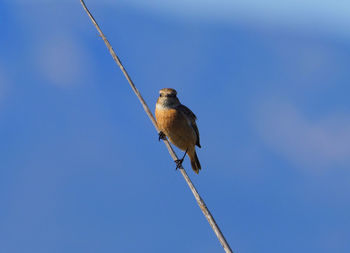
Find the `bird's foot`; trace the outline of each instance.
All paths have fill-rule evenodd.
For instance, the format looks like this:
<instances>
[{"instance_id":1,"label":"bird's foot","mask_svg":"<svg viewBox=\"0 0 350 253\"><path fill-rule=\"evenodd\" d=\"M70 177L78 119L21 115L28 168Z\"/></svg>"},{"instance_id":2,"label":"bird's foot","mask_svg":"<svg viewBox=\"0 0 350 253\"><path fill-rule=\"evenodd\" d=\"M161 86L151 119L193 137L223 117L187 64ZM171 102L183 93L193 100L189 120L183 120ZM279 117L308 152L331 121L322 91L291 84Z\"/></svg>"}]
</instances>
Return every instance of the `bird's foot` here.
<instances>
[{"instance_id":1,"label":"bird's foot","mask_svg":"<svg viewBox=\"0 0 350 253\"><path fill-rule=\"evenodd\" d=\"M184 160L184 158L176 160L175 159L176 166L176 170L180 168L181 167Z\"/></svg>"},{"instance_id":2,"label":"bird's foot","mask_svg":"<svg viewBox=\"0 0 350 253\"><path fill-rule=\"evenodd\" d=\"M188 149L186 149L186 150L183 157L181 158L183 159L179 159L175 160L175 162L177 166L176 165L176 170L180 168L181 167L185 157L187 153Z\"/></svg>"},{"instance_id":3,"label":"bird's foot","mask_svg":"<svg viewBox=\"0 0 350 253\"><path fill-rule=\"evenodd\" d=\"M166 140L166 136L161 130L158 135L159 135L158 141L159 139L159 142L162 138L162 140Z\"/></svg>"}]
</instances>

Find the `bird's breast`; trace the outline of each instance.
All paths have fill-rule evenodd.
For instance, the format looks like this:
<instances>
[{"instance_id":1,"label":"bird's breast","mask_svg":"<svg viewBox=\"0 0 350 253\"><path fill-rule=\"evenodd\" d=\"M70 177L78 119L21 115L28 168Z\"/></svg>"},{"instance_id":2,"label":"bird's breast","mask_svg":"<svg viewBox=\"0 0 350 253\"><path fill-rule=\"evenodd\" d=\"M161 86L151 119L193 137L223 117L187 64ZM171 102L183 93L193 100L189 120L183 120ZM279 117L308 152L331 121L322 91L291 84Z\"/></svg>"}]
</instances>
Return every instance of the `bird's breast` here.
<instances>
[{"instance_id":1,"label":"bird's breast","mask_svg":"<svg viewBox=\"0 0 350 253\"><path fill-rule=\"evenodd\" d=\"M156 116L157 124L161 131L166 132L170 131L178 125L180 121L179 113L177 110L168 108L167 109L157 107L155 112Z\"/></svg>"},{"instance_id":2,"label":"bird's breast","mask_svg":"<svg viewBox=\"0 0 350 253\"><path fill-rule=\"evenodd\" d=\"M159 130L163 132L170 140L170 141L181 149L185 150L189 147L194 147L196 140L196 135L192 127L189 123L188 119L179 111L175 109L171 108L164 108L156 107L155 113L158 126Z\"/></svg>"}]
</instances>

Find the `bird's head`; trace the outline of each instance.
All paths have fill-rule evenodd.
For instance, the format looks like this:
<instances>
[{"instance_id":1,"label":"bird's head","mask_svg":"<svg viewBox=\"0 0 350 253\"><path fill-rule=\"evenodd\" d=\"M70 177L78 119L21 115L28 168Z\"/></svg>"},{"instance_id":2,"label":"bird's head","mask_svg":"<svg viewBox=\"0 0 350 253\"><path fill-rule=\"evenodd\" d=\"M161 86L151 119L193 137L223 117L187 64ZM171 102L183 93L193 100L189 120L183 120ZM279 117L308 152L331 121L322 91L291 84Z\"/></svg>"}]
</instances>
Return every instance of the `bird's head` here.
<instances>
[{"instance_id":1,"label":"bird's head","mask_svg":"<svg viewBox=\"0 0 350 253\"><path fill-rule=\"evenodd\" d=\"M157 106L166 107L174 107L180 104L179 100L177 97L177 92L175 89L169 88L164 88L159 91L159 97L157 101Z\"/></svg>"}]
</instances>

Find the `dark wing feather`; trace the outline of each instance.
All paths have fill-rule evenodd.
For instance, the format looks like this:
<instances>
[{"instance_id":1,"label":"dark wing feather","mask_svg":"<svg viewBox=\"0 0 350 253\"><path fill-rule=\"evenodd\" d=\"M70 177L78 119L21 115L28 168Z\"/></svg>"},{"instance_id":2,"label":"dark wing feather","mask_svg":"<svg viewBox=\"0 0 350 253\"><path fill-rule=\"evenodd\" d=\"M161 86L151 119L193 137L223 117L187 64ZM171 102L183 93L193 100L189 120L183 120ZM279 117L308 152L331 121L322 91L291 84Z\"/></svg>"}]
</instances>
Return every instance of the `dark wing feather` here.
<instances>
[{"instance_id":1,"label":"dark wing feather","mask_svg":"<svg viewBox=\"0 0 350 253\"><path fill-rule=\"evenodd\" d=\"M196 121L197 117L196 116L189 108L181 104L175 109L177 109L186 115L186 117L190 119L191 125L197 136L196 145L199 147L201 147L200 143L200 139L198 127L197 128Z\"/></svg>"}]
</instances>

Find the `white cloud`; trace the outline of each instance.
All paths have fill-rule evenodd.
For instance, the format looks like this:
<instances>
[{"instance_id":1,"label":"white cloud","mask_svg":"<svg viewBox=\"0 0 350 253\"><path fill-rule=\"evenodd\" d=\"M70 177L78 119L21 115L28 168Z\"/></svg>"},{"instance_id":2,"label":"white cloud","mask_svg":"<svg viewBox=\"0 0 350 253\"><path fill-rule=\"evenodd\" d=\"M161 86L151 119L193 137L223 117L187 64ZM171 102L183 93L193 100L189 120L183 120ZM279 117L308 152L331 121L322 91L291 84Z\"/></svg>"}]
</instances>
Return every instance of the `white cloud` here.
<instances>
[{"instance_id":1,"label":"white cloud","mask_svg":"<svg viewBox=\"0 0 350 253\"><path fill-rule=\"evenodd\" d=\"M288 72L287 72L285 77L295 81L294 86L300 86L301 88L305 88L305 86L312 86L316 87L333 85L332 79L336 79L343 70L342 65L343 65L344 57L340 55L336 48L329 46L324 43L310 42L306 41L294 42L294 41L289 44L281 43L277 45L276 49L279 55L282 59L283 65Z\"/></svg>"},{"instance_id":2,"label":"white cloud","mask_svg":"<svg viewBox=\"0 0 350 253\"><path fill-rule=\"evenodd\" d=\"M61 36L57 35L55 36L51 36L40 44L37 49L37 60L39 72L46 78L48 82L61 87L71 87L80 84L86 72L87 64L86 54L83 51L76 40L71 36L65 34Z\"/></svg>"},{"instance_id":3,"label":"white cloud","mask_svg":"<svg viewBox=\"0 0 350 253\"><path fill-rule=\"evenodd\" d=\"M258 112L258 116L255 124L260 135L265 142L278 153L298 165L304 168L317 169L322 169L346 166L350 164L350 114L334 114L318 120L308 118L299 110L294 106L285 102L279 102L275 101L260 105Z\"/></svg>"},{"instance_id":4,"label":"white cloud","mask_svg":"<svg viewBox=\"0 0 350 253\"><path fill-rule=\"evenodd\" d=\"M338 34L350 38L350 31L348 28L350 24L350 1L346 0L330 1L332 0L268 0L264 1L258 0L208 0L204 1L200 0L179 0L175 1L157 0L122 0L118 1L112 0L84 0L88 7L99 5L103 5L109 8L114 6L120 9L124 6L130 6L142 10L169 17L205 20L207 22L220 22L233 23L242 22L257 25L263 25L295 28L301 30L313 32L313 31L319 31ZM7 0L12 3L23 4L39 4L41 5L49 3L69 4L73 2L69 0Z\"/></svg>"},{"instance_id":5,"label":"white cloud","mask_svg":"<svg viewBox=\"0 0 350 253\"><path fill-rule=\"evenodd\" d=\"M82 12L77 15L76 9L71 8L68 2L64 1L60 3L56 1L15 1L19 5L14 8L9 8L9 12L12 12L16 24L22 33L21 36L26 38L23 47L26 57L30 58L32 64L27 67L29 71L39 75L39 79L46 83L62 87L72 87L83 83L91 79L93 72L92 61L90 58L90 51L86 50L86 42L83 41L82 37L77 34L77 29L81 29L80 23L80 19ZM51 2L57 4L43 4L46 2ZM76 7L80 7L79 3L75 3ZM92 28L84 23L86 27Z\"/></svg>"},{"instance_id":6,"label":"white cloud","mask_svg":"<svg viewBox=\"0 0 350 253\"><path fill-rule=\"evenodd\" d=\"M350 1L313 0L283 0L285 1L271 0L264 1L256 0L239 0L235 1L229 0L209 0L205 1L199 0L181 0L175 1L153 0L122 0L121 3L163 14L180 16L188 18L201 19L205 19L209 21L240 22L245 22L259 24L290 26L302 29L308 29L332 32L344 34L350 36L349 28L350 22ZM102 2L115 3L113 0L105 0Z\"/></svg>"}]
</instances>

